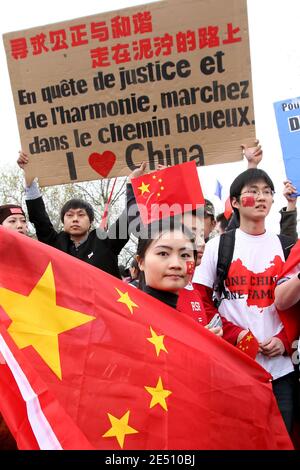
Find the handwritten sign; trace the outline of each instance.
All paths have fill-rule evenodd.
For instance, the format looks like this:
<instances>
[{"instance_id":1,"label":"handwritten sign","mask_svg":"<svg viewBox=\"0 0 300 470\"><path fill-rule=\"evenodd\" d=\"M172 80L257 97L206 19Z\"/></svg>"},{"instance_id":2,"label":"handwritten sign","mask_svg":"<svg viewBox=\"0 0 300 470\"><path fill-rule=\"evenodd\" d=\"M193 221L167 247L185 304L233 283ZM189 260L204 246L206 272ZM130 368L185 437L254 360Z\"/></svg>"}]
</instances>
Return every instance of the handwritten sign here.
<instances>
[{"instance_id":1,"label":"handwritten sign","mask_svg":"<svg viewBox=\"0 0 300 470\"><path fill-rule=\"evenodd\" d=\"M274 103L274 106L280 140L287 178L293 183L297 190L297 195L300 196L300 97L296 98L290 99Z\"/></svg>"},{"instance_id":2,"label":"handwritten sign","mask_svg":"<svg viewBox=\"0 0 300 470\"><path fill-rule=\"evenodd\" d=\"M246 0L220 2L219 0L191 0L185 1L171 0L6 34L4 40L22 147L30 156L30 173L38 176L41 186L130 174L142 161L147 161L152 171L158 163L169 165L195 160L197 166L241 160L240 142L253 142L255 135Z\"/></svg>"}]
</instances>

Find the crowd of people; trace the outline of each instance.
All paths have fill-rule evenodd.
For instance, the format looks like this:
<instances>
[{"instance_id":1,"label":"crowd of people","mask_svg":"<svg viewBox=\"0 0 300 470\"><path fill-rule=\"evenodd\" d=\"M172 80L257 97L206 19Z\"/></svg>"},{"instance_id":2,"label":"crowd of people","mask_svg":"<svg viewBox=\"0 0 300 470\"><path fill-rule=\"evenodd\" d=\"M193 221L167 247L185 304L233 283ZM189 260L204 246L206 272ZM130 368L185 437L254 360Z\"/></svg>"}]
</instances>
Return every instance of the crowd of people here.
<instances>
[{"instance_id":1,"label":"crowd of people","mask_svg":"<svg viewBox=\"0 0 300 470\"><path fill-rule=\"evenodd\" d=\"M281 276L291 249L298 239L297 228L296 189L289 180L284 182L284 194L288 205L281 210L280 236L266 229L266 219L271 209L275 190L273 182L266 172L257 168L262 158L262 149L257 140L255 147L242 146L249 167L234 179L230 188L230 197L233 213L229 221L222 213L216 216L213 204L205 198L204 215L197 210L140 227L136 253L128 267L118 265L118 255L130 238L130 209L136 203L130 180L146 173L146 167L144 163L129 176L126 197L126 207L116 222L105 234L92 227L94 219L93 208L84 200L74 199L66 202L61 209L62 232L57 232L49 218L36 180L27 176L28 155L21 151L17 163L24 172L26 205L29 219L35 228L37 239L115 276L175 309L182 315L189 315L195 322L195 328L204 327L233 345L237 345L250 331L258 342L258 351L255 360L271 374L273 391L288 432L292 435L293 427L297 414L299 374L292 360L292 344L285 331L279 312L296 304L300 299L300 264L296 263L285 275ZM5 228L27 236L27 218L22 206L7 204L0 207L0 224Z\"/></svg>"}]
</instances>

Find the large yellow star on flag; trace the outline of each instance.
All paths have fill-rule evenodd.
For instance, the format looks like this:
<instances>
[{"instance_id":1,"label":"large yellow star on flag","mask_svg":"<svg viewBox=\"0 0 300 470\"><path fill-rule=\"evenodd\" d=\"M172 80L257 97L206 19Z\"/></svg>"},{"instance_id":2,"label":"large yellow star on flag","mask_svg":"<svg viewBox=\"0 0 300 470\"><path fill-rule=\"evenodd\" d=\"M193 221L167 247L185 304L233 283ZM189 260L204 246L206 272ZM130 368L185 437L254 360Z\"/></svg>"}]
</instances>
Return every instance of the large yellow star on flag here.
<instances>
[{"instance_id":1,"label":"large yellow star on flag","mask_svg":"<svg viewBox=\"0 0 300 470\"><path fill-rule=\"evenodd\" d=\"M253 336L250 332L246 337L246 341L250 342L253 338Z\"/></svg>"},{"instance_id":2,"label":"large yellow star on flag","mask_svg":"<svg viewBox=\"0 0 300 470\"><path fill-rule=\"evenodd\" d=\"M144 193L150 193L150 192L149 188L150 184L146 184L143 182L142 181L142 185L137 188L141 191L141 194L143 197Z\"/></svg>"},{"instance_id":3,"label":"large yellow star on flag","mask_svg":"<svg viewBox=\"0 0 300 470\"><path fill-rule=\"evenodd\" d=\"M123 292L121 291L117 288L115 288L118 293L120 296L120 298L116 301L125 304L132 314L133 314L133 309L134 307L138 308L138 305L133 302L129 296L128 292Z\"/></svg>"},{"instance_id":4,"label":"large yellow star on flag","mask_svg":"<svg viewBox=\"0 0 300 470\"><path fill-rule=\"evenodd\" d=\"M150 405L150 409L151 408L158 404L166 411L168 411L167 405L166 402L166 398L170 396L172 392L168 390L164 390L162 380L160 376L157 383L157 384L155 388L147 386L144 387L147 391L152 397Z\"/></svg>"},{"instance_id":5,"label":"large yellow star on flag","mask_svg":"<svg viewBox=\"0 0 300 470\"><path fill-rule=\"evenodd\" d=\"M164 340L165 336L163 335L157 335L157 333L153 330L151 326L150 327L151 337L146 339L155 346L157 356L159 356L160 352L161 351L165 351L167 354L168 352L164 344Z\"/></svg>"},{"instance_id":6,"label":"large yellow star on flag","mask_svg":"<svg viewBox=\"0 0 300 470\"><path fill-rule=\"evenodd\" d=\"M95 319L95 317L56 305L56 291L53 270L50 262L45 271L28 296L0 287L0 305L12 321L8 329L8 331L15 342L20 349L30 346L32 346L49 367L60 379L62 379L59 349L58 335L89 322Z\"/></svg>"},{"instance_id":7,"label":"large yellow star on flag","mask_svg":"<svg viewBox=\"0 0 300 470\"><path fill-rule=\"evenodd\" d=\"M135 434L139 432L133 428L128 425L130 412L129 410L119 419L108 413L107 414L111 424L111 428L101 437L116 437L117 441L122 449L124 446L125 435Z\"/></svg>"}]
</instances>

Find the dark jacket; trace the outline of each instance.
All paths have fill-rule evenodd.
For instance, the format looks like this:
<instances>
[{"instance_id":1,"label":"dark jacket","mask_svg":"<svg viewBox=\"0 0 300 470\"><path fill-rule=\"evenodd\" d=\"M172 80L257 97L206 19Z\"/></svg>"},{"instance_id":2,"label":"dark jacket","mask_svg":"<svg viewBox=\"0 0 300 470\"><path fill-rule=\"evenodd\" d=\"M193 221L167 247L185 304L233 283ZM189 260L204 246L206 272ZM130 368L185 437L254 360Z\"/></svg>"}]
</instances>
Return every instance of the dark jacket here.
<instances>
[{"instance_id":1,"label":"dark jacket","mask_svg":"<svg viewBox=\"0 0 300 470\"><path fill-rule=\"evenodd\" d=\"M30 222L34 224L38 240L62 251L78 258L116 277L120 278L118 266L118 255L129 239L128 228L129 222L127 214L129 207L135 202L131 185L127 184L127 207L115 223L109 229L107 233L99 229L95 229L90 232L86 241L76 247L69 235L63 231L57 233L48 216L42 197L35 199L26 201Z\"/></svg>"},{"instance_id":2,"label":"dark jacket","mask_svg":"<svg viewBox=\"0 0 300 470\"><path fill-rule=\"evenodd\" d=\"M280 223L280 233L287 236L291 237L295 243L298 239L297 226L297 210L288 211L287 213L287 207L283 207L279 212L281 216Z\"/></svg>"}]
</instances>

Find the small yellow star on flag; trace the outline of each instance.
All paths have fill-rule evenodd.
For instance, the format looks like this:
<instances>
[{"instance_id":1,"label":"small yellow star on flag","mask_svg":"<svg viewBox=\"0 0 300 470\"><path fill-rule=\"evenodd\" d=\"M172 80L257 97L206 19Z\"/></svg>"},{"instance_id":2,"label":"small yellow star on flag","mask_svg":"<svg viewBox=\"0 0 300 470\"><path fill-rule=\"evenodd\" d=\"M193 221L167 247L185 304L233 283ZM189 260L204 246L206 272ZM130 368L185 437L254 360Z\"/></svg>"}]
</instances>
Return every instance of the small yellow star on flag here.
<instances>
[{"instance_id":1,"label":"small yellow star on flag","mask_svg":"<svg viewBox=\"0 0 300 470\"><path fill-rule=\"evenodd\" d=\"M160 352L161 351L165 351L167 354L168 352L164 344L164 340L165 336L163 335L157 335L157 333L153 330L151 326L150 325L151 338L147 338L147 340L155 346L157 356L159 356Z\"/></svg>"},{"instance_id":2,"label":"small yellow star on flag","mask_svg":"<svg viewBox=\"0 0 300 470\"><path fill-rule=\"evenodd\" d=\"M129 409L123 416L119 419L108 413L107 414L111 424L111 428L104 434L103 433L102 437L116 437L117 441L123 450L125 438L126 435L135 434L139 432L133 428L128 425L130 413Z\"/></svg>"},{"instance_id":3,"label":"small yellow star on flag","mask_svg":"<svg viewBox=\"0 0 300 470\"><path fill-rule=\"evenodd\" d=\"M168 410L166 402L166 398L170 396L172 392L168 390L164 390L162 380L160 376L157 383L157 384L155 388L147 386L145 386L145 388L150 395L152 395L151 403L150 404L150 408L152 408L157 404L159 404L165 411L169 411Z\"/></svg>"},{"instance_id":4,"label":"small yellow star on flag","mask_svg":"<svg viewBox=\"0 0 300 470\"><path fill-rule=\"evenodd\" d=\"M144 193L150 193L150 192L149 188L150 184L146 184L143 182L142 181L142 185L137 188L141 191L141 195L144 195Z\"/></svg>"},{"instance_id":5,"label":"small yellow star on flag","mask_svg":"<svg viewBox=\"0 0 300 470\"><path fill-rule=\"evenodd\" d=\"M134 307L138 308L138 305L133 302L129 296L128 292L123 292L121 291L117 288L115 288L118 293L120 296L120 298L116 301L125 304L131 313L132 315L133 313L133 309Z\"/></svg>"}]
</instances>

